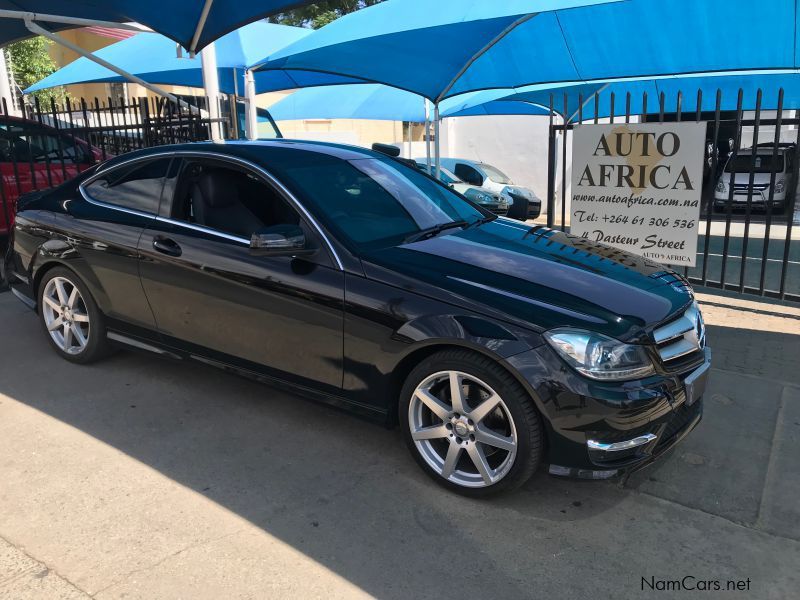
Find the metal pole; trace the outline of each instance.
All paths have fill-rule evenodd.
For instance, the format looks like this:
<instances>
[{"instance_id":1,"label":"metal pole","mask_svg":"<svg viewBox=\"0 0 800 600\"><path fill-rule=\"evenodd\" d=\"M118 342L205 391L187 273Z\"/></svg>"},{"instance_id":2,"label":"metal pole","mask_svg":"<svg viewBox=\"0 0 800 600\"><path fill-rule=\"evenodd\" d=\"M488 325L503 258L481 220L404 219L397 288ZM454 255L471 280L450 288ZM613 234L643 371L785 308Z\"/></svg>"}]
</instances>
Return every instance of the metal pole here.
<instances>
[{"instance_id":1,"label":"metal pole","mask_svg":"<svg viewBox=\"0 0 800 600\"><path fill-rule=\"evenodd\" d=\"M208 100L208 108L210 123L211 140L215 142L221 141L223 138L221 131L221 123L217 120L220 118L219 101L220 91L216 55L214 44L212 43L205 47L200 53L205 94Z\"/></svg>"},{"instance_id":2,"label":"metal pole","mask_svg":"<svg viewBox=\"0 0 800 600\"><path fill-rule=\"evenodd\" d=\"M106 68L130 81L138 84L153 92L174 102L183 104L191 109L189 105L176 97L157 86L149 83L142 79L118 67L82 48L43 28L34 22L25 20L25 24L29 31L35 34L43 36Z\"/></svg>"},{"instance_id":3,"label":"metal pole","mask_svg":"<svg viewBox=\"0 0 800 600\"><path fill-rule=\"evenodd\" d=\"M139 32L144 31L151 31L150 28L140 25L134 25L109 21L72 17L57 15L22 11L6 10L4 9L0 11L0 18L14 18L26 21L52 22L61 24L72 25L76 27L90 27L94 26Z\"/></svg>"},{"instance_id":4,"label":"metal pole","mask_svg":"<svg viewBox=\"0 0 800 600\"><path fill-rule=\"evenodd\" d=\"M438 181L440 177L441 171L441 152L440 129L440 122L441 122L438 102L434 106L434 133L435 137L434 141L435 161L435 177Z\"/></svg>"},{"instance_id":5,"label":"metal pole","mask_svg":"<svg viewBox=\"0 0 800 600\"><path fill-rule=\"evenodd\" d=\"M214 0L205 0L205 2L199 18L188 50L191 58L195 56L199 39L207 20L213 1Z\"/></svg>"},{"instance_id":6,"label":"metal pole","mask_svg":"<svg viewBox=\"0 0 800 600\"><path fill-rule=\"evenodd\" d=\"M256 93L254 75L251 70L245 70L245 101L246 105L245 120L245 132L247 140L254 140L258 139L257 122L257 116Z\"/></svg>"},{"instance_id":7,"label":"metal pole","mask_svg":"<svg viewBox=\"0 0 800 600\"><path fill-rule=\"evenodd\" d=\"M430 115L429 102L426 98L424 101L425 105L425 116L424 135L426 147L426 165L428 174L432 174L431 152L430 141Z\"/></svg>"}]
</instances>

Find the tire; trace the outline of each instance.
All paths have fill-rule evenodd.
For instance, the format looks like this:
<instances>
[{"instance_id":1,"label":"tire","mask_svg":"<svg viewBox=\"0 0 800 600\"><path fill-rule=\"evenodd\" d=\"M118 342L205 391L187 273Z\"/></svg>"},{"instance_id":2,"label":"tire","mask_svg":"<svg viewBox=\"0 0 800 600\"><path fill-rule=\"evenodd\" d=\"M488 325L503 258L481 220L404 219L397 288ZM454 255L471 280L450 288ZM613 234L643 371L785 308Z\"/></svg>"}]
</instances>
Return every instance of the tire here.
<instances>
[{"instance_id":1,"label":"tire","mask_svg":"<svg viewBox=\"0 0 800 600\"><path fill-rule=\"evenodd\" d=\"M483 497L513 490L525 483L535 472L541 460L543 451L541 419L533 401L520 384L496 362L482 355L467 350L453 349L440 351L422 361L408 376L402 389L399 404L399 419L404 439L416 461L428 475L444 487L470 497ZM455 405L452 401L452 382L462 398Z\"/></svg>"},{"instance_id":2,"label":"tire","mask_svg":"<svg viewBox=\"0 0 800 600\"><path fill-rule=\"evenodd\" d=\"M38 288L38 304L40 321L51 345L62 358L75 363L86 364L93 362L105 356L108 351L105 321L104 317L83 281L72 270L62 267L55 267L46 273Z\"/></svg>"}]
</instances>

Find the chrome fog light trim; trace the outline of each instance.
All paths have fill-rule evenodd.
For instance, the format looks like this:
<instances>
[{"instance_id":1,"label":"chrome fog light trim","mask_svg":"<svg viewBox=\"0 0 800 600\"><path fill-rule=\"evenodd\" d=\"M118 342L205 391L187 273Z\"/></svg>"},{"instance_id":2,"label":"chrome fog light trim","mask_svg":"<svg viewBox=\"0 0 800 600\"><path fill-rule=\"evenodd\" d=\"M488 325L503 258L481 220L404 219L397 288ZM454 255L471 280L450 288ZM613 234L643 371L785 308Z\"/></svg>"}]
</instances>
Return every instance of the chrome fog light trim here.
<instances>
[{"instance_id":1,"label":"chrome fog light trim","mask_svg":"<svg viewBox=\"0 0 800 600\"><path fill-rule=\"evenodd\" d=\"M609 452L613 452L631 449L640 446L645 445L655 440L657 436L651 433L648 433L629 440L622 441L620 442L608 443L599 442L591 439L587 441L587 445L590 450Z\"/></svg>"}]
</instances>

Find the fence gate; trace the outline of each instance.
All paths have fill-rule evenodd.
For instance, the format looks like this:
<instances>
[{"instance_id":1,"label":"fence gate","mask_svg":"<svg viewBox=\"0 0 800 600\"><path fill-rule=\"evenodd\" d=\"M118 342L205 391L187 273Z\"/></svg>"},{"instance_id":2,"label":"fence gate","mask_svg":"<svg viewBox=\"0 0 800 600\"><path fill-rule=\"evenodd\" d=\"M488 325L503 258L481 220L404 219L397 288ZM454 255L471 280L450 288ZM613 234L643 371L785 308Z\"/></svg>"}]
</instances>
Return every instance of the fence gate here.
<instances>
[{"instance_id":1,"label":"fence gate","mask_svg":"<svg viewBox=\"0 0 800 600\"><path fill-rule=\"evenodd\" d=\"M687 95L680 91L668 99L663 92L648 100L647 93L616 98L614 92L600 91L587 97L556 94L550 95L550 109L547 225L569 232L571 220L571 146L574 126L603 123L694 122L706 124L706 138L696 267L669 265L684 275L692 284L800 303L800 214L797 199L800 158L797 153L800 142L800 111L784 109L783 89L767 94L759 89L751 99L741 88L735 98L727 98L718 90L714 99L703 99L702 89Z\"/></svg>"}]
</instances>

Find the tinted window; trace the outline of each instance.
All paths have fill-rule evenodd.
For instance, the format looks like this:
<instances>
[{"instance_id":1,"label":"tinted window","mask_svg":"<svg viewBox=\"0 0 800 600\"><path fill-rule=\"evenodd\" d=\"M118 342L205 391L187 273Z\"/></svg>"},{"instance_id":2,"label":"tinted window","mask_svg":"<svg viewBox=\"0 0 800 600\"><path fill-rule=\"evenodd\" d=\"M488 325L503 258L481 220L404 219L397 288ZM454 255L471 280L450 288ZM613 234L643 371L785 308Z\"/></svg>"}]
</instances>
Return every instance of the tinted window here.
<instances>
[{"instance_id":1,"label":"tinted window","mask_svg":"<svg viewBox=\"0 0 800 600\"><path fill-rule=\"evenodd\" d=\"M767 155L757 154L755 158L754 173L769 173L773 172L782 173L784 169L784 160L783 155ZM730 160L725 170L729 173L732 171L738 173L749 173L753 164L753 155L742 154L735 157Z\"/></svg>"},{"instance_id":2,"label":"tinted window","mask_svg":"<svg viewBox=\"0 0 800 600\"><path fill-rule=\"evenodd\" d=\"M137 162L131 165L114 168L100 176L84 188L91 199L122 207L148 213L157 213L164 184L170 162L169 157L145 162Z\"/></svg>"},{"instance_id":3,"label":"tinted window","mask_svg":"<svg viewBox=\"0 0 800 600\"><path fill-rule=\"evenodd\" d=\"M300 221L298 214L278 192L248 171L232 167L227 163L216 161L185 159L168 213L170 218L206 227L248 240L254 232L278 225L298 225Z\"/></svg>"},{"instance_id":4,"label":"tinted window","mask_svg":"<svg viewBox=\"0 0 800 600\"><path fill-rule=\"evenodd\" d=\"M0 160L5 162L38 163L48 162L55 163L63 160L65 164L84 164L92 161L87 148L67 135L61 135L37 128L26 128L15 125L0 125L2 132L0 132Z\"/></svg>"},{"instance_id":5,"label":"tinted window","mask_svg":"<svg viewBox=\"0 0 800 600\"><path fill-rule=\"evenodd\" d=\"M402 243L403 239L421 230L440 224L463 220L471 222L484 217L482 213L449 189L437 183L417 170L395 161L372 158L358 159L349 161L309 153L311 157L277 169L282 180L307 202L323 220L347 242L362 247L381 247Z\"/></svg>"},{"instance_id":6,"label":"tinted window","mask_svg":"<svg viewBox=\"0 0 800 600\"><path fill-rule=\"evenodd\" d=\"M477 170L470 166L463 163L458 163L455 168L455 174L462 180L470 184L479 186L483 185L483 177Z\"/></svg>"}]
</instances>

